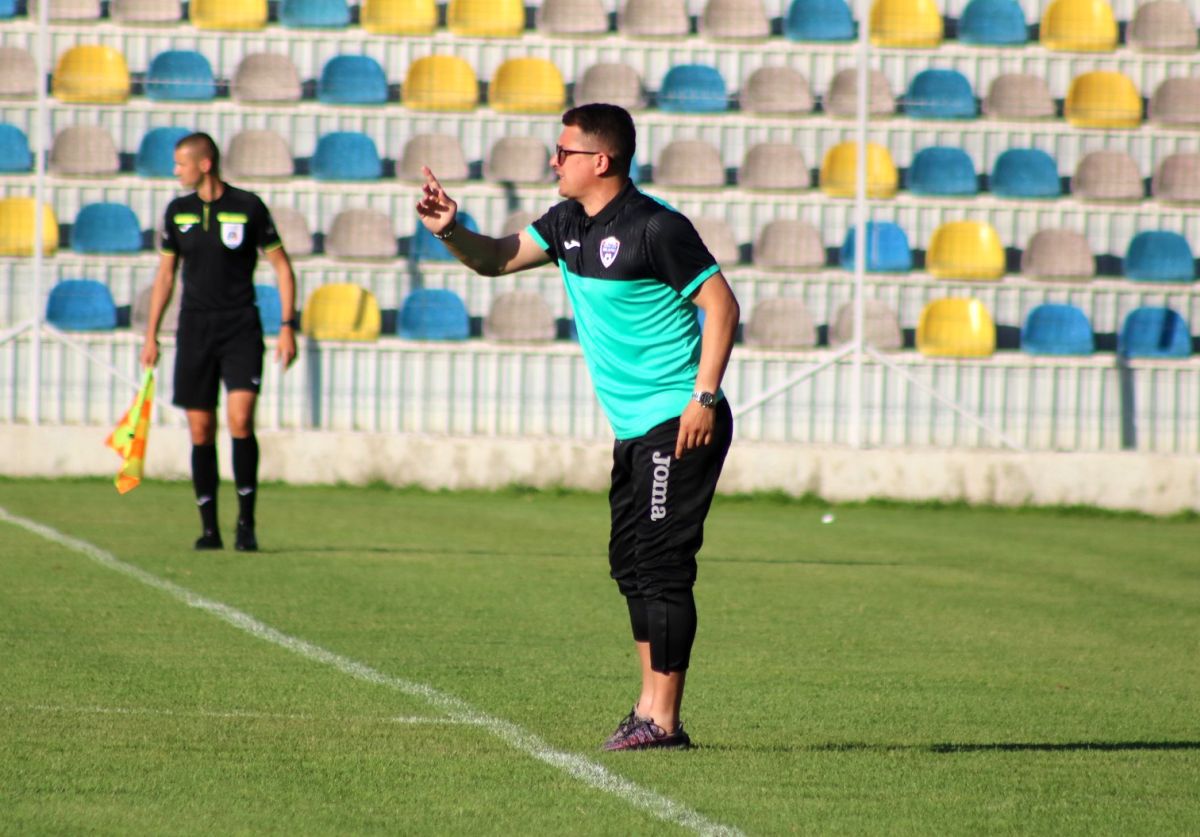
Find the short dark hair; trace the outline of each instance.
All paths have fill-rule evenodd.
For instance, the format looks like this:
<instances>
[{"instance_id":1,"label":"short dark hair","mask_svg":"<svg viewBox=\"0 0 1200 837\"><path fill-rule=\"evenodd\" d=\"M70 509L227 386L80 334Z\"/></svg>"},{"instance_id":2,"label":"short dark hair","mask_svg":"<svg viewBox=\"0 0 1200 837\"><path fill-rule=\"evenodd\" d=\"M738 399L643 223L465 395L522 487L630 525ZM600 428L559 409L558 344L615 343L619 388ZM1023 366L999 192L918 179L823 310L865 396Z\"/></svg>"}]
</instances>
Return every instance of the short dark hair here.
<instances>
[{"instance_id":1,"label":"short dark hair","mask_svg":"<svg viewBox=\"0 0 1200 837\"><path fill-rule=\"evenodd\" d=\"M582 133L598 138L604 146L616 172L627 176L636 150L636 131L633 120L628 111L617 105L601 103L592 103L575 107L565 112L562 118L563 125L578 127Z\"/></svg>"},{"instance_id":2,"label":"short dark hair","mask_svg":"<svg viewBox=\"0 0 1200 837\"><path fill-rule=\"evenodd\" d=\"M181 138L176 144L175 149L185 148L197 158L210 160L212 164L212 173L216 174L219 170L219 164L220 152L214 140L208 134L201 132L195 132Z\"/></svg>"}]
</instances>

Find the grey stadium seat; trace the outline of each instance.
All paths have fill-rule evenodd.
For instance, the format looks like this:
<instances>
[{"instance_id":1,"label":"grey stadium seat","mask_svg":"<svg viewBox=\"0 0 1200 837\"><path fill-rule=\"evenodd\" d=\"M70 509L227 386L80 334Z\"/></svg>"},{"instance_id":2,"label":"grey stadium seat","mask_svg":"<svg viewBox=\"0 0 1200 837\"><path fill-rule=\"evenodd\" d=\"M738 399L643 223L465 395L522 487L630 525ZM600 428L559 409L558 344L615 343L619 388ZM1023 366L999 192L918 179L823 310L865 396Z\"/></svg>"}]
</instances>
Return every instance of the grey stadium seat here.
<instances>
[{"instance_id":1,"label":"grey stadium seat","mask_svg":"<svg viewBox=\"0 0 1200 837\"><path fill-rule=\"evenodd\" d=\"M255 53L244 56L238 65L231 81L231 96L240 102L298 102L302 96L301 82L297 68L288 56L280 54L264 53Z\"/></svg>"},{"instance_id":2,"label":"grey stadium seat","mask_svg":"<svg viewBox=\"0 0 1200 837\"><path fill-rule=\"evenodd\" d=\"M699 188L719 188L725 186L725 170L718 150L707 142L692 140L677 140L668 144L660 154L654 172L654 184L664 186Z\"/></svg>"},{"instance_id":3,"label":"grey stadium seat","mask_svg":"<svg viewBox=\"0 0 1200 837\"><path fill-rule=\"evenodd\" d=\"M592 35L605 33L608 29L608 15L602 0L543 0L536 14L536 27L539 32L554 35Z\"/></svg>"},{"instance_id":4,"label":"grey stadium seat","mask_svg":"<svg viewBox=\"0 0 1200 837\"><path fill-rule=\"evenodd\" d=\"M689 34L690 26L685 0L626 0L618 16L618 29L622 35L633 37L682 37Z\"/></svg>"},{"instance_id":5,"label":"grey stadium seat","mask_svg":"<svg viewBox=\"0 0 1200 837\"><path fill-rule=\"evenodd\" d=\"M515 210L505 218L500 232L501 236L513 235L518 233L540 217L542 213L526 210Z\"/></svg>"},{"instance_id":6,"label":"grey stadium seat","mask_svg":"<svg viewBox=\"0 0 1200 837\"><path fill-rule=\"evenodd\" d=\"M756 268L768 270L818 270L824 267L826 262L826 252L818 230L809 222L796 219L776 219L763 226L754 245L753 262Z\"/></svg>"},{"instance_id":7,"label":"grey stadium seat","mask_svg":"<svg viewBox=\"0 0 1200 837\"><path fill-rule=\"evenodd\" d=\"M1131 46L1142 51L1168 51L1191 52L1196 50L1198 41L1196 23L1187 5L1179 0L1152 0L1137 7L1129 27L1128 40Z\"/></svg>"},{"instance_id":8,"label":"grey stadium seat","mask_svg":"<svg viewBox=\"0 0 1200 837\"><path fill-rule=\"evenodd\" d=\"M483 323L483 338L490 340L513 342L542 342L554 340L557 332L555 318L547 302L535 291L515 290L495 295Z\"/></svg>"},{"instance_id":9,"label":"grey stadium seat","mask_svg":"<svg viewBox=\"0 0 1200 837\"><path fill-rule=\"evenodd\" d=\"M1179 152L1164 158L1157 166L1152 179L1152 194L1156 199L1167 202L1188 203L1200 202L1200 153L1192 152Z\"/></svg>"},{"instance_id":10,"label":"grey stadium seat","mask_svg":"<svg viewBox=\"0 0 1200 837\"><path fill-rule=\"evenodd\" d=\"M178 0L112 0L111 17L118 22L129 24L156 24L179 23L182 18L182 9Z\"/></svg>"},{"instance_id":11,"label":"grey stadium seat","mask_svg":"<svg viewBox=\"0 0 1200 837\"><path fill-rule=\"evenodd\" d=\"M419 134L410 138L405 144L400 161L397 166L397 178L423 182L422 166L428 166L442 182L465 181L469 175L469 170L463 149L456 136L448 134Z\"/></svg>"},{"instance_id":12,"label":"grey stadium seat","mask_svg":"<svg viewBox=\"0 0 1200 837\"><path fill-rule=\"evenodd\" d=\"M806 349L816 346L816 328L811 314L801 299L789 297L764 299L756 302L745 330L745 341L748 346L771 349Z\"/></svg>"},{"instance_id":13,"label":"grey stadium seat","mask_svg":"<svg viewBox=\"0 0 1200 837\"><path fill-rule=\"evenodd\" d=\"M38 87L37 78L36 63L30 52L18 47L0 47L0 98L36 96Z\"/></svg>"},{"instance_id":14,"label":"grey stadium seat","mask_svg":"<svg viewBox=\"0 0 1200 837\"><path fill-rule=\"evenodd\" d=\"M630 110L637 110L645 107L645 95L641 79L633 67L622 63L598 63L587 68L582 77L575 85L573 98L576 105L580 105L598 102L615 104Z\"/></svg>"},{"instance_id":15,"label":"grey stadium seat","mask_svg":"<svg viewBox=\"0 0 1200 837\"><path fill-rule=\"evenodd\" d=\"M1054 101L1045 80L1038 75L1027 73L1007 73L996 76L992 81L982 103L982 112L986 116L1002 119L1032 119L1053 118L1056 114Z\"/></svg>"},{"instance_id":16,"label":"grey stadium seat","mask_svg":"<svg viewBox=\"0 0 1200 837\"><path fill-rule=\"evenodd\" d=\"M857 117L857 68L847 68L837 72L833 78L824 100L825 111L830 115L839 117L852 118ZM896 103L885 75L880 70L872 69L869 80L868 107L869 115L876 116L893 115L896 111Z\"/></svg>"},{"instance_id":17,"label":"grey stadium seat","mask_svg":"<svg viewBox=\"0 0 1200 837\"><path fill-rule=\"evenodd\" d=\"M1147 113L1148 120L1153 123L1170 126L1200 126L1200 77L1166 78L1156 88L1150 100Z\"/></svg>"},{"instance_id":18,"label":"grey stadium seat","mask_svg":"<svg viewBox=\"0 0 1200 837\"><path fill-rule=\"evenodd\" d=\"M1075 197L1085 200L1108 201L1137 201L1143 199L1144 191L1142 177L1133 158L1123 151L1109 150L1099 150L1087 154L1078 164L1071 182L1071 192Z\"/></svg>"},{"instance_id":19,"label":"grey stadium seat","mask_svg":"<svg viewBox=\"0 0 1200 837\"><path fill-rule=\"evenodd\" d=\"M398 246L391 219L380 211L368 208L354 208L341 211L334 218L325 240L325 252L332 257L339 259L391 259L398 255Z\"/></svg>"},{"instance_id":20,"label":"grey stadium seat","mask_svg":"<svg viewBox=\"0 0 1200 837\"><path fill-rule=\"evenodd\" d=\"M1085 236L1076 231L1061 229L1045 229L1037 232L1031 237L1021 257L1021 274L1026 277L1045 280L1090 279L1095 276L1095 259Z\"/></svg>"},{"instance_id":21,"label":"grey stadium seat","mask_svg":"<svg viewBox=\"0 0 1200 837\"><path fill-rule=\"evenodd\" d=\"M54 138L49 158L49 172L58 175L81 176L100 176L117 174L120 168L118 153L112 137L104 127L90 125L74 125L60 130Z\"/></svg>"},{"instance_id":22,"label":"grey stadium seat","mask_svg":"<svg viewBox=\"0 0 1200 837\"><path fill-rule=\"evenodd\" d=\"M50 0L48 14L49 20L62 21L87 21L100 19L101 13L101 4L99 0ZM36 21L40 12L38 6L40 0L29 0L28 7L28 12L30 19Z\"/></svg>"},{"instance_id":23,"label":"grey stadium seat","mask_svg":"<svg viewBox=\"0 0 1200 837\"><path fill-rule=\"evenodd\" d=\"M749 149L738 172L738 184L741 188L764 190L804 190L811 187L811 173L800 149L788 143L759 143Z\"/></svg>"},{"instance_id":24,"label":"grey stadium seat","mask_svg":"<svg viewBox=\"0 0 1200 837\"><path fill-rule=\"evenodd\" d=\"M131 331L135 334L144 334L148 323L153 283L139 289L132 300L130 314L130 323ZM177 288L161 317L158 330L158 334L173 334L177 331L180 308L183 293Z\"/></svg>"},{"instance_id":25,"label":"grey stadium seat","mask_svg":"<svg viewBox=\"0 0 1200 837\"><path fill-rule=\"evenodd\" d=\"M740 249L735 236L729 225L724 219L710 216L699 216L690 219L705 246L721 267L734 267L740 260Z\"/></svg>"},{"instance_id":26,"label":"grey stadium seat","mask_svg":"<svg viewBox=\"0 0 1200 837\"><path fill-rule=\"evenodd\" d=\"M750 40L767 38L770 34L770 23L762 0L707 0L699 24L699 34L712 39Z\"/></svg>"},{"instance_id":27,"label":"grey stadium seat","mask_svg":"<svg viewBox=\"0 0 1200 837\"><path fill-rule=\"evenodd\" d=\"M884 302L874 299L863 299L863 335L865 343L877 349L886 351L903 349L903 335L896 312ZM832 346L842 345L854 340L854 324L855 314L854 301L840 305L830 326L829 340Z\"/></svg>"},{"instance_id":28,"label":"grey stadium seat","mask_svg":"<svg viewBox=\"0 0 1200 837\"><path fill-rule=\"evenodd\" d=\"M313 251L312 235L307 220L303 214L297 210L290 207L278 206L271 206L270 211L285 250L291 256L304 256L311 255Z\"/></svg>"},{"instance_id":29,"label":"grey stadium seat","mask_svg":"<svg viewBox=\"0 0 1200 837\"><path fill-rule=\"evenodd\" d=\"M550 178L549 152L544 143L536 137L526 136L507 136L499 139L493 145L484 166L484 178L490 181L524 184L546 183Z\"/></svg>"},{"instance_id":30,"label":"grey stadium seat","mask_svg":"<svg viewBox=\"0 0 1200 837\"><path fill-rule=\"evenodd\" d=\"M284 138L273 130L253 129L243 131L235 135L230 141L224 157L224 166L233 178L265 179L290 178L294 173L294 164L291 150Z\"/></svg>"},{"instance_id":31,"label":"grey stadium seat","mask_svg":"<svg viewBox=\"0 0 1200 837\"><path fill-rule=\"evenodd\" d=\"M755 70L746 81L740 93L740 109L751 113L791 115L812 113L815 104L808 80L796 69L785 66L766 66Z\"/></svg>"}]
</instances>

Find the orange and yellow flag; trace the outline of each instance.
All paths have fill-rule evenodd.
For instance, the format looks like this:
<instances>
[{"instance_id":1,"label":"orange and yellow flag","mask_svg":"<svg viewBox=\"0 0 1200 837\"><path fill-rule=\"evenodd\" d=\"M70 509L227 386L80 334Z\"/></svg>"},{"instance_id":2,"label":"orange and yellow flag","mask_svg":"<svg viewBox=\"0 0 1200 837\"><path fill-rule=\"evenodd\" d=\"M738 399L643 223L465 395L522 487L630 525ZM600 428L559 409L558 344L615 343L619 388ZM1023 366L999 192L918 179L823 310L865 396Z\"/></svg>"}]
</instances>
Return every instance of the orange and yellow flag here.
<instances>
[{"instance_id":1,"label":"orange and yellow flag","mask_svg":"<svg viewBox=\"0 0 1200 837\"><path fill-rule=\"evenodd\" d=\"M155 388L153 367L145 371L141 387L131 407L104 443L116 451L125 461L115 477L115 485L120 494L126 493L139 485L142 478Z\"/></svg>"}]
</instances>

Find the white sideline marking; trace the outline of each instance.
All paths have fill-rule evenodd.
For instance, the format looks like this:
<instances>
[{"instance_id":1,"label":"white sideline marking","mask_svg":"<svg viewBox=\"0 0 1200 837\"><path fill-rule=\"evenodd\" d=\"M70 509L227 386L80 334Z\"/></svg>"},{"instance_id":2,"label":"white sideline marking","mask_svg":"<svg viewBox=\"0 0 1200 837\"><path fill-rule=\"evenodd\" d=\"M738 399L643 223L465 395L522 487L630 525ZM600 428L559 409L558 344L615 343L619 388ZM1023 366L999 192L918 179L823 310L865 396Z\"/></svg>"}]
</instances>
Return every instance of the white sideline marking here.
<instances>
[{"instance_id":1,"label":"white sideline marking","mask_svg":"<svg viewBox=\"0 0 1200 837\"><path fill-rule=\"evenodd\" d=\"M513 748L562 771L592 788L608 793L660 819L705 835L742 835L738 829L717 823L683 805L611 772L602 765L577 754L556 750L538 736L513 723L476 710L462 699L428 685L383 673L367 665L279 631L245 613L223 603L209 599L121 560L99 547L64 534L46 525L14 515L0 506L0 519L81 554L101 565L168 594L190 606L205 611L227 623L256 637L314 661L326 664L347 675L421 699L456 722L480 726Z\"/></svg>"},{"instance_id":2,"label":"white sideline marking","mask_svg":"<svg viewBox=\"0 0 1200 837\"><path fill-rule=\"evenodd\" d=\"M424 716L331 716L322 716L237 710L201 710L185 711L132 707L42 705L35 704L23 706L13 705L0 706L0 712L13 714L22 712L41 713L82 714L195 718L308 721L326 722L333 721L344 723L373 723L407 725L466 725L453 719Z\"/></svg>"}]
</instances>

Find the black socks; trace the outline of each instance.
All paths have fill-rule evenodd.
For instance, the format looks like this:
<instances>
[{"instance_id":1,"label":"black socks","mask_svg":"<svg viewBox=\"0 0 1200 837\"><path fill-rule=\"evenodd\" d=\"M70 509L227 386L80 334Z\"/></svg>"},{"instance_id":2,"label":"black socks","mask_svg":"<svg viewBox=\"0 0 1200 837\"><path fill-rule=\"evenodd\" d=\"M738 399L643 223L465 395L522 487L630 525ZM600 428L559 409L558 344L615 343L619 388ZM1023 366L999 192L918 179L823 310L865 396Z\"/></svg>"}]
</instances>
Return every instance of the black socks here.
<instances>
[{"instance_id":1,"label":"black socks","mask_svg":"<svg viewBox=\"0 0 1200 837\"><path fill-rule=\"evenodd\" d=\"M205 533L217 531L217 500L218 470L216 446L212 445L193 445L191 466L194 491L202 523L202 528Z\"/></svg>"},{"instance_id":2,"label":"black socks","mask_svg":"<svg viewBox=\"0 0 1200 837\"><path fill-rule=\"evenodd\" d=\"M259 448L256 437L253 433L249 437L232 439L232 459L234 480L238 496L239 520L253 528L255 521L255 505L257 489L257 478L259 459Z\"/></svg>"}]
</instances>

